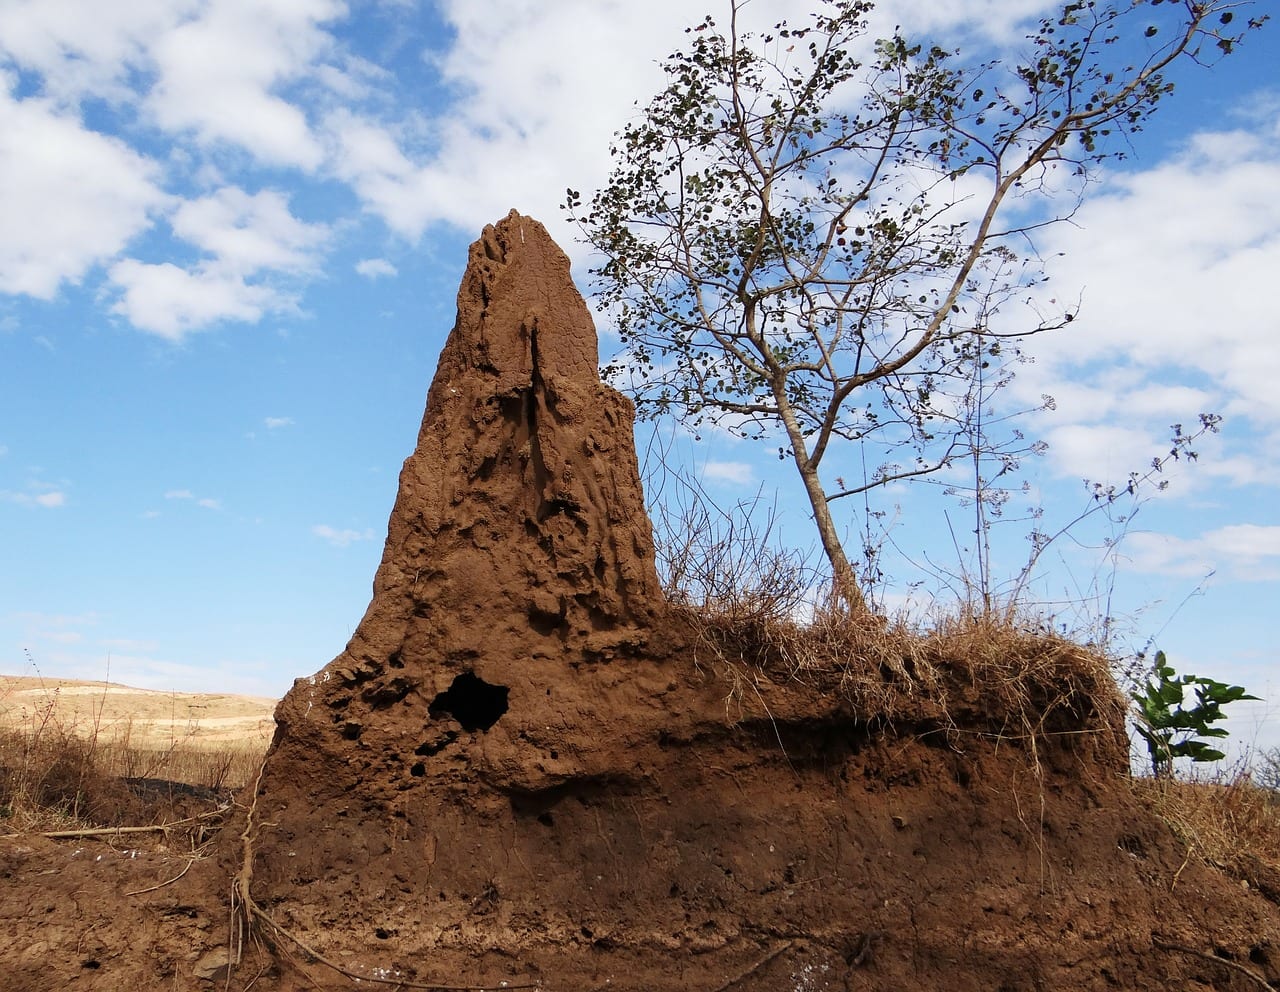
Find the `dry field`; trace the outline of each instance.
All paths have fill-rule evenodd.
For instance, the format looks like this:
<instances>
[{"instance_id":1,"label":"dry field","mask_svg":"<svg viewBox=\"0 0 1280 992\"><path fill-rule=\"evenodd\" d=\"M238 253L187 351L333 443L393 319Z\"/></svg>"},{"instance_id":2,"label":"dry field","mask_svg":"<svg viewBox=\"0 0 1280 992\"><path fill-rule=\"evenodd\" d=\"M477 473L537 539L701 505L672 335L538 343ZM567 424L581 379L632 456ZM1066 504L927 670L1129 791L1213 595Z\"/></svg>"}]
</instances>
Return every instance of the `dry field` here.
<instances>
[{"instance_id":1,"label":"dry field","mask_svg":"<svg viewBox=\"0 0 1280 992\"><path fill-rule=\"evenodd\" d=\"M138 689L112 683L74 681L24 676L0 676L0 728L34 734L52 727L89 739L127 742L135 748L161 750L180 743L185 747L214 750L235 746L251 746L265 750L274 729L274 699L223 694L197 694Z\"/></svg>"},{"instance_id":2,"label":"dry field","mask_svg":"<svg viewBox=\"0 0 1280 992\"><path fill-rule=\"evenodd\" d=\"M137 689L121 685L21 676L0 676L0 830L51 830L102 822L117 823L142 814L135 800L140 789L154 791L161 782L192 787L206 797L250 783L258 768L274 731L274 700L223 694L191 694Z\"/></svg>"}]
</instances>

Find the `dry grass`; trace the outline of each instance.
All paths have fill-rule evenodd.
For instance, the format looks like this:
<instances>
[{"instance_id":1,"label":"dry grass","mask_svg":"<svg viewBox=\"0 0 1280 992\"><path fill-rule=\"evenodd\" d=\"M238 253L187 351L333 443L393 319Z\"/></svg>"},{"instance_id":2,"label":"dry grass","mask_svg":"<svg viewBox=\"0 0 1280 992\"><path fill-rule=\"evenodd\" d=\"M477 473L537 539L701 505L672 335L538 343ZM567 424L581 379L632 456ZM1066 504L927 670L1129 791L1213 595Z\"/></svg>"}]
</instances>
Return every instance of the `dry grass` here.
<instances>
[{"instance_id":1,"label":"dry grass","mask_svg":"<svg viewBox=\"0 0 1280 992\"><path fill-rule=\"evenodd\" d=\"M1210 777L1190 780L1175 778L1139 778L1134 780L1134 792L1162 818L1187 845L1189 855L1247 882L1274 898L1280 896L1280 800L1275 791L1258 786L1244 768L1236 768Z\"/></svg>"},{"instance_id":2,"label":"dry grass","mask_svg":"<svg viewBox=\"0 0 1280 992\"><path fill-rule=\"evenodd\" d=\"M672 489L659 504L654 522L659 568L667 598L693 633L699 663L715 669L727 682L731 702L765 694L765 683L789 682L840 700L853 717L870 725L898 725L911 732L939 730L958 735L977 733L1029 744L1063 734L1096 734L1107 761L1126 766L1128 749L1122 727L1127 704L1116 685L1107 656L1061 636L1040 619L1027 619L1013 608L963 609L922 622L824 608L823 571L813 552L791 550L775 540L777 523L773 508L757 497L722 510L693 479L659 476Z\"/></svg>"},{"instance_id":3,"label":"dry grass","mask_svg":"<svg viewBox=\"0 0 1280 992\"><path fill-rule=\"evenodd\" d=\"M1118 762L1128 750L1122 742L1124 704L1105 657L1037 625L1021 623L1006 616L982 616L966 613L934 619L926 627L874 616L818 611L809 623L778 615L760 602L741 604L730 610L682 608L696 635L703 659L721 668L736 692L746 683L789 681L837 697L849 707L854 717L868 723L914 730L941 730L958 735L977 733L1033 745L1049 737L1087 733L1100 735Z\"/></svg>"},{"instance_id":4,"label":"dry grass","mask_svg":"<svg viewBox=\"0 0 1280 992\"><path fill-rule=\"evenodd\" d=\"M67 720L59 712L59 691L55 686L19 721L0 728L0 831L29 832L96 826L115 826L140 817L166 817L165 803L206 799L250 783L266 750L261 743L229 743L211 747L197 740L199 727L195 724L158 745L151 739L134 740L131 723Z\"/></svg>"}]
</instances>

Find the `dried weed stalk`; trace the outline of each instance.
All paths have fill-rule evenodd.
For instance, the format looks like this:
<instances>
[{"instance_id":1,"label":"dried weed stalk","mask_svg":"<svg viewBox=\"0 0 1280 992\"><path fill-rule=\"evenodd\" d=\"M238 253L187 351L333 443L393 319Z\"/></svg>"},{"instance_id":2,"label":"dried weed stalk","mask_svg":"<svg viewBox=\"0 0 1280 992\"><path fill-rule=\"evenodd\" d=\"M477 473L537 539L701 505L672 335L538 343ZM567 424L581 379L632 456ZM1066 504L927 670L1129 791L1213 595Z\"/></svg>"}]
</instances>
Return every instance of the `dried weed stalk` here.
<instances>
[{"instance_id":1,"label":"dried weed stalk","mask_svg":"<svg viewBox=\"0 0 1280 992\"><path fill-rule=\"evenodd\" d=\"M1280 805L1276 805L1274 793L1257 785L1242 766L1210 778L1187 780L1170 777L1158 779L1143 777L1133 779L1134 791L1142 801L1167 823L1188 848L1188 856L1249 884L1273 899L1280 900Z\"/></svg>"}]
</instances>

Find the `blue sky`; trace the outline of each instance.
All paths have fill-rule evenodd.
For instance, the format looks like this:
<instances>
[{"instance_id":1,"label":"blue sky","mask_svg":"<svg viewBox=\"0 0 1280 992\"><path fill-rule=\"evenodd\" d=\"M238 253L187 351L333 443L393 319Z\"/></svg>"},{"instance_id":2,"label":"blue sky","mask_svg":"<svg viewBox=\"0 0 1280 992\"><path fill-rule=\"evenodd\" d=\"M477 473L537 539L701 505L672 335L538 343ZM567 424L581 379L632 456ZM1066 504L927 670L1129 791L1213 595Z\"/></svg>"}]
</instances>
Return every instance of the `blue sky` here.
<instances>
[{"instance_id":1,"label":"blue sky","mask_svg":"<svg viewBox=\"0 0 1280 992\"><path fill-rule=\"evenodd\" d=\"M684 0L621 2L245 0L0 0L0 565L0 671L119 681L150 688L277 695L340 652L367 604L401 462L411 451L438 352L450 327L467 244L513 206L544 221L572 257L583 290L588 258L557 209L566 186L590 192L607 176L609 138L663 82L656 62L680 43L693 14ZM1280 684L1272 666L1280 591L1280 306L1280 31L1271 24L1216 70L1182 73L1178 90L1134 146L1134 159L1100 174L1075 222L1044 235L1055 291L1083 306L1069 333L1036 340L1014 396L1055 395L1057 408L1026 423L1051 446L1029 469L1030 497L1052 523L1084 506L1083 479L1119 481L1163 451L1168 426L1216 410L1225 427L1131 522L1114 570L1091 549L1107 532L1091 526L1046 554L1037 589L1049 601L1108 597L1129 645L1155 637L1176 665L1276 695L1234 721L1238 737L1280 745ZM891 538L889 604L922 597L957 560L950 536L962 512L927 487L884 493ZM719 436L678 449L719 500L776 492L788 538L812 541L793 481L770 451ZM943 5L905 0L883 5L881 20L987 52L1018 42L1018 19L1048 9L1040 0ZM1003 524L998 566L1016 572L1026 528ZM804 16L806 3L759 0L747 9L758 21ZM1087 628L1063 605L1059 621ZM602 319L602 348L617 345ZM840 521L856 535L852 506Z\"/></svg>"}]
</instances>

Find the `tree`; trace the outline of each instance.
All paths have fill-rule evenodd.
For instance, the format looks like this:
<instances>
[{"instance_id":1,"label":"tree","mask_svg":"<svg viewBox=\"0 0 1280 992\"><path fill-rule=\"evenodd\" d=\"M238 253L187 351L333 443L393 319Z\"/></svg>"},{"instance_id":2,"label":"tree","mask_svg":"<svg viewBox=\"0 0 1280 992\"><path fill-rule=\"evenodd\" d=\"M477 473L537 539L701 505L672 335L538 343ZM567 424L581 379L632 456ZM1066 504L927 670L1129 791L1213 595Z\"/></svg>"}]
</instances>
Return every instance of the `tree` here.
<instances>
[{"instance_id":1,"label":"tree","mask_svg":"<svg viewBox=\"0 0 1280 992\"><path fill-rule=\"evenodd\" d=\"M750 439L780 434L779 459L791 459L805 489L839 599L856 611L866 605L831 513L832 501L992 455L1006 471L1029 449L1018 434L994 441L980 423L993 383L1005 381L1020 338L1070 323L1074 310L1061 306L1032 326L1001 330L993 319L1003 305L1042 279L1031 238L1037 229L1070 217L1092 169L1109 156L1123 157L1128 141L1173 87L1166 74L1175 63L1230 54L1242 36L1231 31L1237 4L1214 0L1131 0L1113 8L1078 0L1039 24L1020 63L962 64L954 53L910 42L900 34L868 44L869 1L825 0L805 27L780 23L762 36L739 30L739 15L747 0L730 0L727 31L709 16L689 32L690 44L663 63L670 82L617 137L610 180L584 205L580 192L568 190L565 207L604 260L591 271L603 302L613 311L626 350L610 371L627 374L642 417L672 413L695 425L710 422ZM857 442L883 454L860 481L829 488L820 475L824 457L838 441Z\"/></svg>"}]
</instances>

